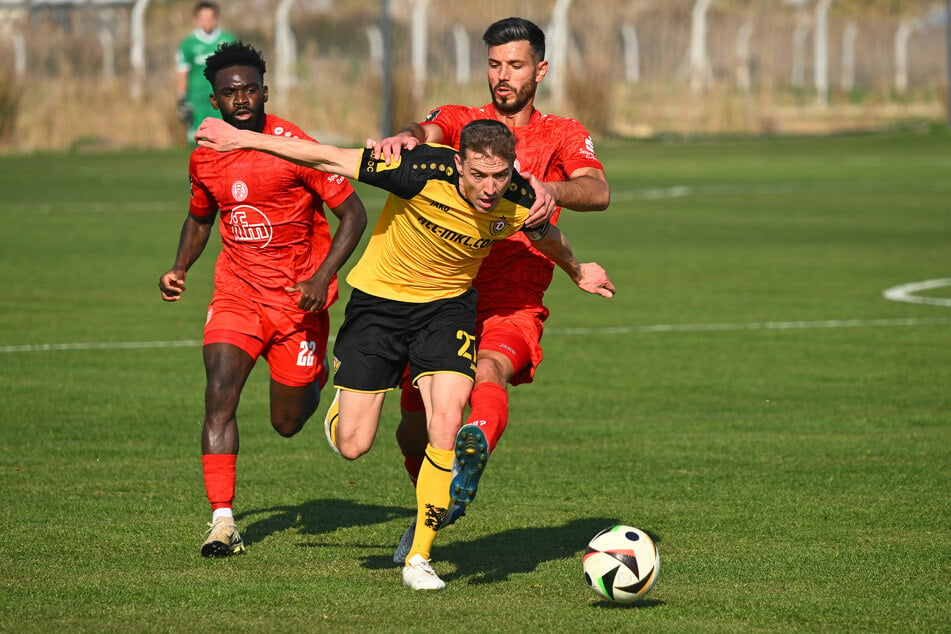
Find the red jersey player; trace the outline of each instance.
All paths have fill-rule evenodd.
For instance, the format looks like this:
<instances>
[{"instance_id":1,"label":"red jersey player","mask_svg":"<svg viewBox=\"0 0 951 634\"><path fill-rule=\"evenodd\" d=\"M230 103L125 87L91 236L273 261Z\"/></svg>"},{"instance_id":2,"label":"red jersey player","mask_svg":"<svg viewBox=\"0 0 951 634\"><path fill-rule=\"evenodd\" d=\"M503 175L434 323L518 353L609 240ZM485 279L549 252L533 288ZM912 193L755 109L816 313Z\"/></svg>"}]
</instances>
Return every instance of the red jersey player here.
<instances>
[{"instance_id":1,"label":"red jersey player","mask_svg":"<svg viewBox=\"0 0 951 634\"><path fill-rule=\"evenodd\" d=\"M557 205L580 211L604 210L609 204L610 190L587 129L573 119L544 114L533 108L537 85L547 73L544 33L534 24L521 18L508 18L492 24L482 36L488 50L488 78L493 102L480 108L449 105L433 109L422 124L409 124L397 135L374 145L378 155L398 156L401 149L415 147L418 142L458 145L459 130L468 122L482 117L505 122L516 135L517 170L539 178ZM448 524L461 515L473 498L488 456L496 445L508 421L507 385L531 382L542 355L540 340L548 310L543 304L543 295L552 280L553 263L517 236L497 243L483 263L474 284L479 292L477 331L478 363L475 385L470 398L471 412L456 441L456 464L450 494L457 507L448 515ZM418 472L426 429L420 420L421 404L415 391L404 388L402 401L403 417L396 434L412 480ZM406 555L406 534L393 558L398 562ZM556 222L561 208L553 210L549 221Z\"/></svg>"},{"instance_id":2,"label":"red jersey player","mask_svg":"<svg viewBox=\"0 0 951 634\"><path fill-rule=\"evenodd\" d=\"M297 434L315 410L328 373L326 355L329 327L327 309L337 298L336 272L357 246L366 224L366 210L346 179L305 168L267 154L251 151L223 154L200 147L192 153L190 163L191 199L173 267L158 280L164 301L177 301L185 290L186 272L202 253L219 211L222 248L215 268L215 287L204 330L203 354L207 380L201 447L205 487L212 510L211 530L201 549L203 557L220 557L245 551L233 519L235 468L239 444L236 411L242 389L258 357L266 358L270 371L270 410L272 426L285 438ZM212 99L224 120L238 127L275 135L311 139L292 123L263 112L268 90L263 81L266 64L256 49L239 42L222 45L206 62L205 75L213 89ZM339 218L338 228L331 240L324 204Z\"/></svg>"}]
</instances>

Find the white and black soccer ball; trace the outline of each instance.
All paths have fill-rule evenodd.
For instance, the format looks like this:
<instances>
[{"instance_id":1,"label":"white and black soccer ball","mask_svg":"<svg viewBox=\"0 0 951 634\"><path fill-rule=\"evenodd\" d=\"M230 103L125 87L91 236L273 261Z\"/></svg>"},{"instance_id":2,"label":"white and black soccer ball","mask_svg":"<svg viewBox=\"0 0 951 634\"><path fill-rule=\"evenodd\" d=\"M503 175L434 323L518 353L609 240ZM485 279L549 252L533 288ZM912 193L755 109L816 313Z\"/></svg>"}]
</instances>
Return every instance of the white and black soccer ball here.
<instances>
[{"instance_id":1,"label":"white and black soccer ball","mask_svg":"<svg viewBox=\"0 0 951 634\"><path fill-rule=\"evenodd\" d=\"M627 525L617 525L600 532L590 540L583 557L584 579L594 591L605 599L620 603L628 603L638 600L648 593L656 581L660 571L660 555L653 540L642 530Z\"/></svg>"}]
</instances>

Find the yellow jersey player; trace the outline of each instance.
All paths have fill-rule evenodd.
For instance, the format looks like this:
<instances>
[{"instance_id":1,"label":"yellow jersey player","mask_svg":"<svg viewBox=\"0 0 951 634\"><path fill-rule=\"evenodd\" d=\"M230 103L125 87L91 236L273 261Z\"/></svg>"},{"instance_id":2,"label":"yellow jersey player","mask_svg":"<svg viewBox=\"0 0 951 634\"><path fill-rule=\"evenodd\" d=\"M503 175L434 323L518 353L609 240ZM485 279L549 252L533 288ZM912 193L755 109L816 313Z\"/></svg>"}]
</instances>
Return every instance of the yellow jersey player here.
<instances>
[{"instance_id":1,"label":"yellow jersey player","mask_svg":"<svg viewBox=\"0 0 951 634\"><path fill-rule=\"evenodd\" d=\"M511 131L499 121L478 120L464 126L458 151L444 146L420 145L391 163L373 157L373 149L344 149L297 139L268 136L237 129L221 121L208 118L197 131L198 145L221 151L249 149L267 152L309 167L354 178L390 192L364 254L346 279L353 289L334 348L336 398L327 414L328 437L343 457L354 460L370 450L376 434L385 393L398 387L407 365L425 404L429 441L417 485L417 522L413 543L401 572L404 584L415 590L440 590L445 585L432 568L429 557L439 524L448 509L454 444L473 383L476 363L474 334L477 296L471 285L481 262L496 242L523 230L534 246L554 260L583 290L609 297L615 290L604 270L595 263L578 263L562 233L552 225L524 228L534 196L530 183L515 172L515 138Z\"/></svg>"}]
</instances>

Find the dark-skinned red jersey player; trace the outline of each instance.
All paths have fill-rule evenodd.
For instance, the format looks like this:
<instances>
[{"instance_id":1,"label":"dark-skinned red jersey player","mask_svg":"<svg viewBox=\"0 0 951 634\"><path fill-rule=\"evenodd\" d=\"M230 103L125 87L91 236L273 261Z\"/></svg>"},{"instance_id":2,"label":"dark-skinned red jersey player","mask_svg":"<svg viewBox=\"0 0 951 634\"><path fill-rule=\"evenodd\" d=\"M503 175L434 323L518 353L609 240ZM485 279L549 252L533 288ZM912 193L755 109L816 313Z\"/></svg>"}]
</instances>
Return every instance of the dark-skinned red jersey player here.
<instances>
[{"instance_id":1,"label":"dark-skinned red jersey player","mask_svg":"<svg viewBox=\"0 0 951 634\"><path fill-rule=\"evenodd\" d=\"M211 529L200 551L205 557L223 557L246 550L233 518L239 436L236 415L240 395L257 358L266 358L270 372L270 414L272 427L285 438L297 434L315 410L328 375L326 356L329 328L327 309L338 297L336 273L356 247L366 226L365 208L346 179L310 170L269 155L251 151L223 154L201 147L192 152L190 163L191 197L174 264L159 280L163 301L178 301L184 294L186 274L205 248L218 215L222 246L214 273L215 287L204 327L203 355L207 381L201 443L205 490L212 509ZM206 61L205 75L211 84L213 102L225 122L269 136L292 137L313 141L301 129L286 120L264 113L268 87L264 84L265 62L257 50L240 42L221 45ZM331 239L324 204L340 219Z\"/></svg>"}]
</instances>

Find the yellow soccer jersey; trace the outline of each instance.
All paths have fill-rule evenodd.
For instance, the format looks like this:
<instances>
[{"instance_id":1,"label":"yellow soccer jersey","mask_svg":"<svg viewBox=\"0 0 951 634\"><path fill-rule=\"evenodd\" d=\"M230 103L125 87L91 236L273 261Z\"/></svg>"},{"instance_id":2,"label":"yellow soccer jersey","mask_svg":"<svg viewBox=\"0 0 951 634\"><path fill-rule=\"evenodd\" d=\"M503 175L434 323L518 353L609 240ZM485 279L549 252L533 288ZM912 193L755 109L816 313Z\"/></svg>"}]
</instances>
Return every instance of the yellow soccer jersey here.
<instances>
[{"instance_id":1,"label":"yellow soccer jersey","mask_svg":"<svg viewBox=\"0 0 951 634\"><path fill-rule=\"evenodd\" d=\"M534 191L525 179L515 173L508 190L493 212L478 211L460 194L454 158L458 151L445 146L422 145L402 153L401 160L388 166L381 160L374 160L370 149L364 150L357 179L390 192L366 249L346 279L350 285L374 296L398 301L421 303L460 295L469 289L481 263L494 243L522 229L534 199Z\"/></svg>"}]
</instances>

